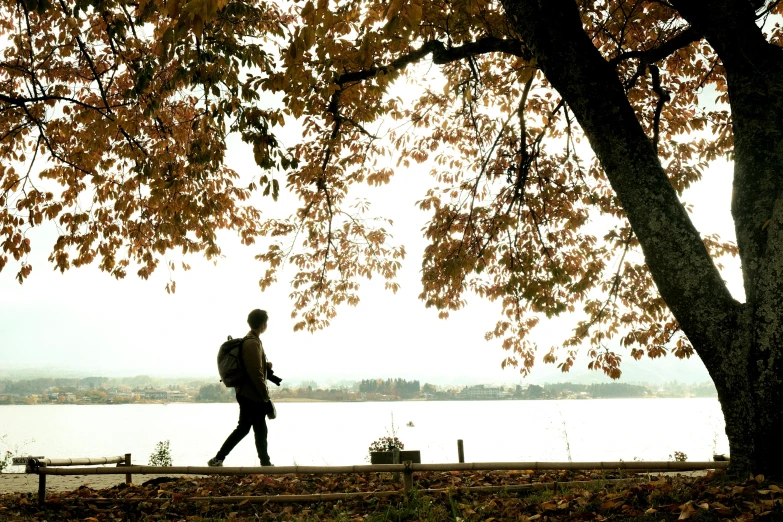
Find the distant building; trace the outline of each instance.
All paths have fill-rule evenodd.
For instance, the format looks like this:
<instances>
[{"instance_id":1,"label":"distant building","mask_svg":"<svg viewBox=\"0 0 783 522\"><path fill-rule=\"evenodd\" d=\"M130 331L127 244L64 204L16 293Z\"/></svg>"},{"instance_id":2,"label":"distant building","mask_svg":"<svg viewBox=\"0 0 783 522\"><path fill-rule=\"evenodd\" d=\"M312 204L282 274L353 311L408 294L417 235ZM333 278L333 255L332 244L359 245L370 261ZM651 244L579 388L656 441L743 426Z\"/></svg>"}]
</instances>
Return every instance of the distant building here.
<instances>
[{"instance_id":1,"label":"distant building","mask_svg":"<svg viewBox=\"0 0 783 522\"><path fill-rule=\"evenodd\" d=\"M188 400L188 396L185 392L178 390L146 390L141 395L144 399L153 400L158 400L174 402L180 402Z\"/></svg>"},{"instance_id":2,"label":"distant building","mask_svg":"<svg viewBox=\"0 0 783 522\"><path fill-rule=\"evenodd\" d=\"M167 400L175 402L180 401L184 401L188 399L187 394L181 391L177 390L171 390L167 392Z\"/></svg>"},{"instance_id":3,"label":"distant building","mask_svg":"<svg viewBox=\"0 0 783 522\"><path fill-rule=\"evenodd\" d=\"M498 399L501 395L501 389L493 387L486 387L483 385L477 385L473 386L467 387L460 392L460 396L465 399L480 400L484 399L485 400Z\"/></svg>"}]
</instances>

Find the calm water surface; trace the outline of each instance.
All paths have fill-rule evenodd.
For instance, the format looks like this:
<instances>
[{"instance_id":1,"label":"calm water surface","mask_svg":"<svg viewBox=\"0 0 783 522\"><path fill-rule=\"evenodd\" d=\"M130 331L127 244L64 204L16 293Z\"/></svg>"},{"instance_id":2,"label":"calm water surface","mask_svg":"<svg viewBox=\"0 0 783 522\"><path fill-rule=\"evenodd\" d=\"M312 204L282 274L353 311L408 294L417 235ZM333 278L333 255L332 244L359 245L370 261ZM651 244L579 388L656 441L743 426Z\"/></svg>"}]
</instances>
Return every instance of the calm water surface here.
<instances>
[{"instance_id":1,"label":"calm water surface","mask_svg":"<svg viewBox=\"0 0 783 522\"><path fill-rule=\"evenodd\" d=\"M397 433L407 449L420 449L423 462L457 462L457 439L463 439L467 462L512 461L567 461L665 460L676 451L686 452L690 461L711 459L712 452L728 453L723 417L717 399L610 399L602 400L538 401L371 402L359 403L277 403L278 418L269 422L269 454L276 465L344 465L365 463L369 443L391 431L392 414ZM20 453L53 457L97 457L132 453L134 463L146 464L158 441L169 440L174 465L203 465L212 456L235 426L238 414L237 404L134 405L72 405L0 406L0 436L6 435L6 445ZM226 459L226 466L258 465L251 432Z\"/></svg>"}]
</instances>

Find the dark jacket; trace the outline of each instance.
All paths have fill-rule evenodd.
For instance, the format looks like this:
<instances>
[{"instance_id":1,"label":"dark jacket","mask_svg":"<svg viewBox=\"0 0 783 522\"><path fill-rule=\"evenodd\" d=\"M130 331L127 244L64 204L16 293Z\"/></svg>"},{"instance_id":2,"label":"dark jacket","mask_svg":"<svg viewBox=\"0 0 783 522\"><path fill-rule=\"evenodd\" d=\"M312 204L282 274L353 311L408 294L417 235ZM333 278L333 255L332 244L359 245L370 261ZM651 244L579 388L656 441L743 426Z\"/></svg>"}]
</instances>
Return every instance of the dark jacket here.
<instances>
[{"instance_id":1,"label":"dark jacket","mask_svg":"<svg viewBox=\"0 0 783 522\"><path fill-rule=\"evenodd\" d=\"M261 340L256 334L251 331L248 335L242 346L242 355L245 368L247 372L247 376L240 386L236 387L236 391L237 395L242 396L259 403L264 403L269 401L269 396L266 384L266 377L267 363Z\"/></svg>"}]
</instances>

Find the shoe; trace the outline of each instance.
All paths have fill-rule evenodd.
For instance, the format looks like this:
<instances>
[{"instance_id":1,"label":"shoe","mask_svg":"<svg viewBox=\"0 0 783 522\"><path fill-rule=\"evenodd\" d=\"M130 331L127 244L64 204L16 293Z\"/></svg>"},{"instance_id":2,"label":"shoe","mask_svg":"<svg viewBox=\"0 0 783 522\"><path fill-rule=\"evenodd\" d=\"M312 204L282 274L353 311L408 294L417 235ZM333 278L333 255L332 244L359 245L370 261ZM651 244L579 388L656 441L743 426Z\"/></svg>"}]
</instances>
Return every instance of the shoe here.
<instances>
[{"instance_id":1,"label":"shoe","mask_svg":"<svg viewBox=\"0 0 783 522\"><path fill-rule=\"evenodd\" d=\"M213 467L222 467L224 462L223 459L213 458L208 461L208 466Z\"/></svg>"},{"instance_id":2,"label":"shoe","mask_svg":"<svg viewBox=\"0 0 783 522\"><path fill-rule=\"evenodd\" d=\"M270 463L264 464L262 462L261 466L264 467L274 467L274 463L273 465L270 461Z\"/></svg>"}]
</instances>

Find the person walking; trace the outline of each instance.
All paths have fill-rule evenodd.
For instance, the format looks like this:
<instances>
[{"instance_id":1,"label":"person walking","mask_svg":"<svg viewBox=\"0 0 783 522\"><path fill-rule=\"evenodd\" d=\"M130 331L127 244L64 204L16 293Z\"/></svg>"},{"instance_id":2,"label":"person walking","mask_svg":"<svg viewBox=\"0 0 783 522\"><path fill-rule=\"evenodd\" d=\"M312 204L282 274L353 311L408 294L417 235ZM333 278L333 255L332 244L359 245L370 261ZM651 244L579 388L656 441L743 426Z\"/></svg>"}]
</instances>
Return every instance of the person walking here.
<instances>
[{"instance_id":1,"label":"person walking","mask_svg":"<svg viewBox=\"0 0 783 522\"><path fill-rule=\"evenodd\" d=\"M272 466L267 450L267 433L266 416L272 412L272 405L270 401L266 383L267 377L267 370L272 368L272 364L267 362L260 336L266 331L268 323L268 315L265 310L255 309L248 314L247 321L250 331L243 342L241 352L242 358L247 375L240 385L236 387L236 399L239 406L239 416L238 425L228 437L215 456L207 462L209 466L222 466L226 457L233 449L249 432L253 427L256 449L262 466Z\"/></svg>"}]
</instances>

